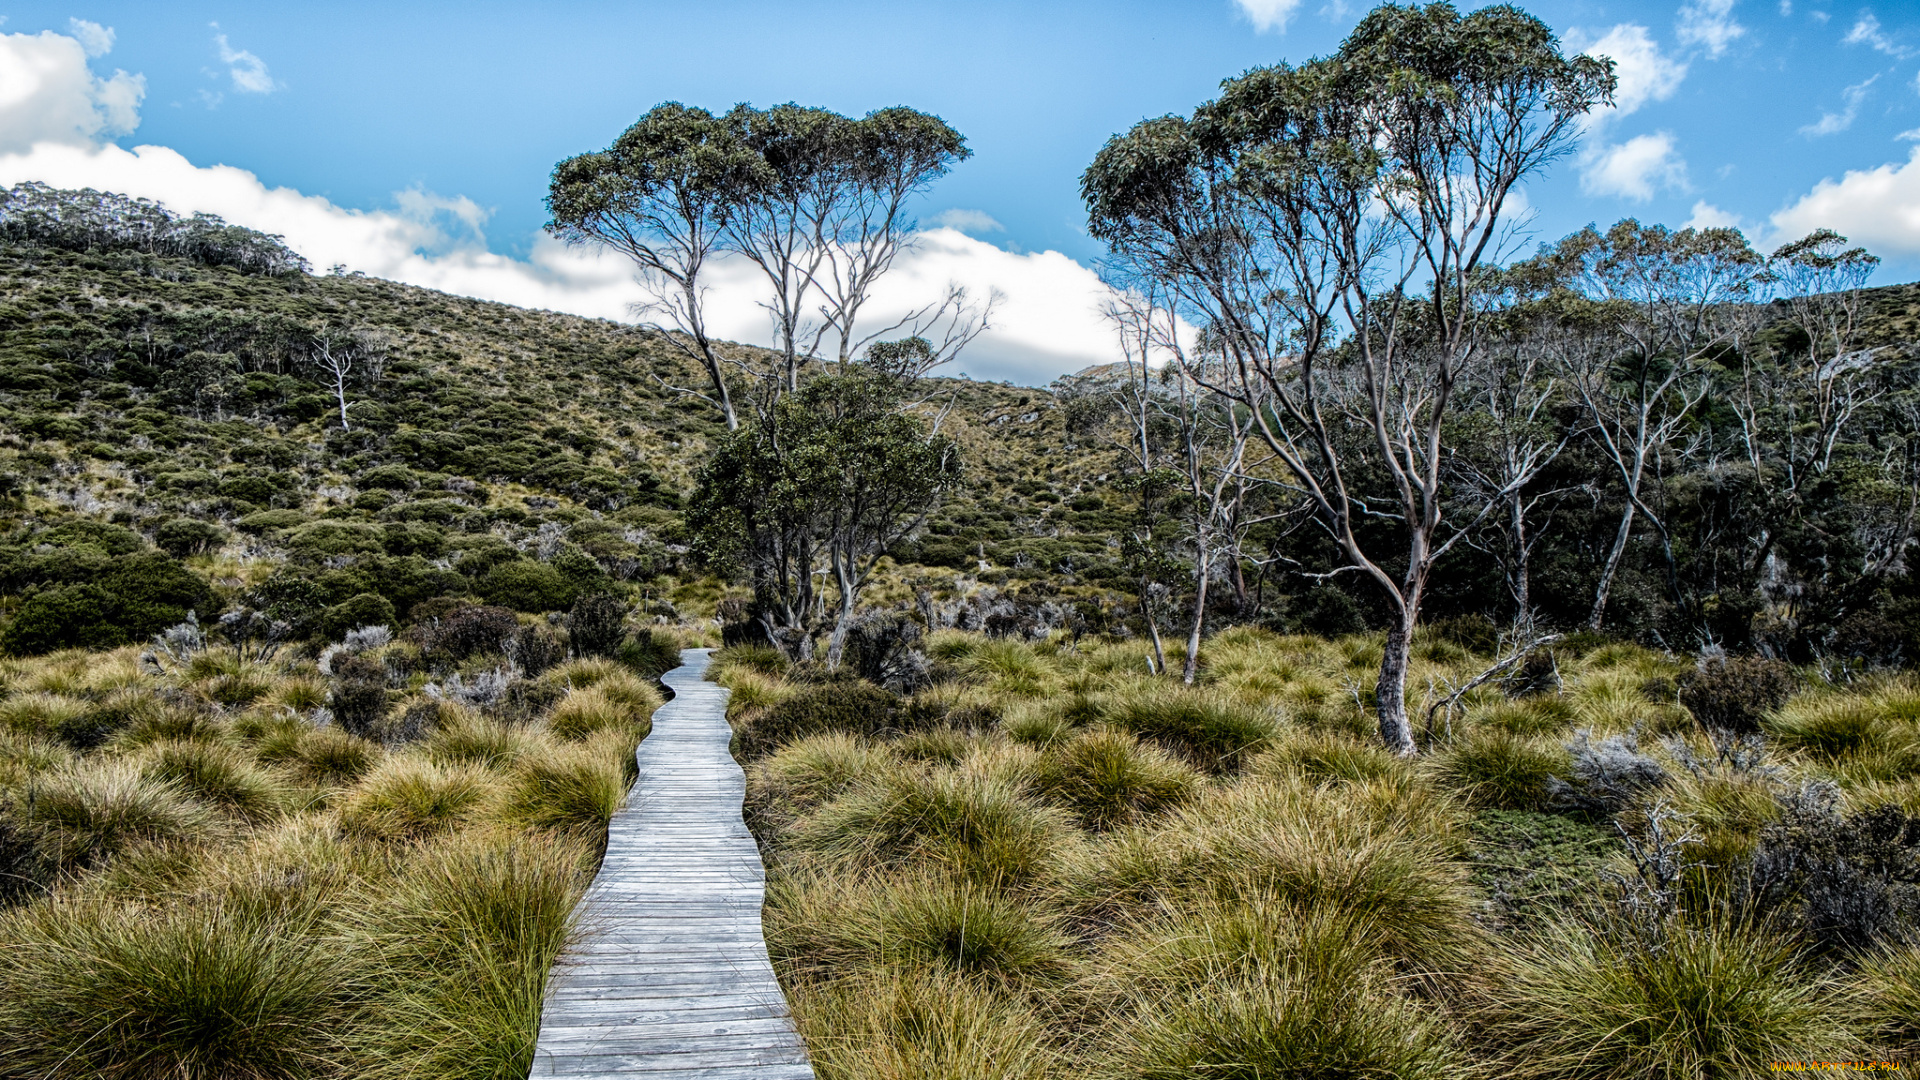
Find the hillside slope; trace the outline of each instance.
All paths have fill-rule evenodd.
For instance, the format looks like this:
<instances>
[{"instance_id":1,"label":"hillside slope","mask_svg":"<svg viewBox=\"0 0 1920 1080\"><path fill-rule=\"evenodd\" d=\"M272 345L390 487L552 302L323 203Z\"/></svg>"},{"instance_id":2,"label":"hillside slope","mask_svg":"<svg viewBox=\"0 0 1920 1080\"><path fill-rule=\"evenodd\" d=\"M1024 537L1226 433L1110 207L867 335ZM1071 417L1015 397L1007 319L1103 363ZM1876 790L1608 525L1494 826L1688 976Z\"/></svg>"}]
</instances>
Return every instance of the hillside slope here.
<instances>
[{"instance_id":1,"label":"hillside slope","mask_svg":"<svg viewBox=\"0 0 1920 1080\"><path fill-rule=\"evenodd\" d=\"M146 558L144 574L180 559L219 590L237 595L286 570L319 590L280 591L306 605L334 609L356 597L379 597L401 618L423 600L473 592L527 611L547 610L595 578L643 583L678 568L674 513L721 426L709 406L669 387L693 384L694 373L659 335L620 324L467 299L362 276L267 275L136 253L79 253L18 244L0 246L0 467L8 501L0 516L0 609L10 613L35 592L116 582L122 561ZM1068 448L1061 411L1044 391L942 378L929 385L932 402L953 405L943 425L962 445L968 483L901 557L974 570L981 556L1004 568L1101 570L1115 518L1083 488L1111 467L1111 454ZM386 342L385 370L348 389L350 431L342 428L331 386L301 358L316 328L371 331ZM192 586L182 582L105 617L112 626L12 635L13 645L110 644L151 631L193 605ZM336 621L381 611L371 598Z\"/></svg>"}]
</instances>

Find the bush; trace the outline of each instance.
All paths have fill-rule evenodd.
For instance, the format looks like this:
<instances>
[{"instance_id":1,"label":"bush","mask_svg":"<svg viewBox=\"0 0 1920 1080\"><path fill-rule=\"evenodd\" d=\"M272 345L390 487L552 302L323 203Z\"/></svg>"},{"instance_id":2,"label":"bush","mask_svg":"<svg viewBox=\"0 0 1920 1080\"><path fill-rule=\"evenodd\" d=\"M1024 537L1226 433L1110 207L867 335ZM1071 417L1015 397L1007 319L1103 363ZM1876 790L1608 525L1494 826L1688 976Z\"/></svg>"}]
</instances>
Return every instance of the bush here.
<instances>
[{"instance_id":1,"label":"bush","mask_svg":"<svg viewBox=\"0 0 1920 1080\"><path fill-rule=\"evenodd\" d=\"M802 737L836 732L871 738L895 731L895 719L900 700L891 693L867 683L851 680L839 680L805 687L751 719L737 730L735 750L744 761L760 757Z\"/></svg>"},{"instance_id":2,"label":"bush","mask_svg":"<svg viewBox=\"0 0 1920 1080\"><path fill-rule=\"evenodd\" d=\"M1583 924L1555 924L1513 960L1513 969L1499 987L1494 1034L1507 1044L1506 1066L1517 1076L1562 1078L1752 1076L1766 1074L1769 1061L1818 1059L1832 1061L1858 1057L1861 1046L1843 1022L1849 1011L1838 988L1802 968L1788 941L1764 931L1706 926L1675 926L1660 949Z\"/></svg>"},{"instance_id":3,"label":"bush","mask_svg":"<svg viewBox=\"0 0 1920 1080\"><path fill-rule=\"evenodd\" d=\"M0 927L9 962L0 968L0 1057L10 1075L98 1077L113 1080L241 1078L275 1080L333 1075L337 1037L345 1020L345 969L337 952L299 924L290 925L244 911L173 904L147 910L55 902L26 909Z\"/></svg>"},{"instance_id":4,"label":"bush","mask_svg":"<svg viewBox=\"0 0 1920 1080\"><path fill-rule=\"evenodd\" d=\"M394 626L397 621L394 605L379 593L361 592L322 613L318 628L329 640L339 640L352 630L369 626Z\"/></svg>"},{"instance_id":5,"label":"bush","mask_svg":"<svg viewBox=\"0 0 1920 1080\"><path fill-rule=\"evenodd\" d=\"M1683 676L1680 681L1680 701L1703 727L1742 734L1758 731L1765 715L1785 702L1795 688L1792 670L1785 662L1759 657L1703 660L1696 670Z\"/></svg>"},{"instance_id":6,"label":"bush","mask_svg":"<svg viewBox=\"0 0 1920 1080\"><path fill-rule=\"evenodd\" d=\"M1143 746L1123 733L1103 730L1085 733L1043 755L1036 779L1039 792L1067 806L1087 827L1105 830L1173 806L1189 798L1200 787L1201 777L1191 768L1156 748Z\"/></svg>"},{"instance_id":7,"label":"bush","mask_svg":"<svg viewBox=\"0 0 1920 1080\"><path fill-rule=\"evenodd\" d=\"M213 523L191 518L172 518L159 525L155 531L154 540L156 546L175 558L182 559L216 549L227 541L227 533Z\"/></svg>"},{"instance_id":8,"label":"bush","mask_svg":"<svg viewBox=\"0 0 1920 1080\"><path fill-rule=\"evenodd\" d=\"M349 653L337 656L332 661L333 679L329 696L329 707L335 721L348 733L363 738L378 738L382 733L380 728L389 706L386 668L379 659Z\"/></svg>"},{"instance_id":9,"label":"bush","mask_svg":"<svg viewBox=\"0 0 1920 1080\"><path fill-rule=\"evenodd\" d=\"M1832 790L1813 786L1788 799L1780 818L1761 828L1746 885L1747 902L1759 913L1784 912L1807 939L1822 949L1860 951L1897 940L1920 924L1920 819L1889 803L1848 816L1840 814Z\"/></svg>"},{"instance_id":10,"label":"bush","mask_svg":"<svg viewBox=\"0 0 1920 1080\"><path fill-rule=\"evenodd\" d=\"M503 654L508 650L519 630L518 618L507 608L481 605L461 604L430 620L418 622L408 634L432 663L444 665L459 664L479 654Z\"/></svg>"},{"instance_id":11,"label":"bush","mask_svg":"<svg viewBox=\"0 0 1920 1080\"><path fill-rule=\"evenodd\" d=\"M550 565L525 559L516 559L494 567L480 583L478 591L489 603L524 612L537 613L567 609L575 596L575 586Z\"/></svg>"},{"instance_id":12,"label":"bush","mask_svg":"<svg viewBox=\"0 0 1920 1080\"><path fill-rule=\"evenodd\" d=\"M35 655L63 648L105 649L142 641L187 619L189 613L210 607L212 596L209 585L161 552L119 558L106 573L89 582L44 589L26 598L0 635L0 650L15 655Z\"/></svg>"},{"instance_id":13,"label":"bush","mask_svg":"<svg viewBox=\"0 0 1920 1080\"><path fill-rule=\"evenodd\" d=\"M1556 805L1599 815L1611 815L1628 807L1635 799L1664 785L1668 779L1666 771L1657 761L1640 753L1637 731L1610 736L1595 744L1591 739L1591 731L1582 729L1567 746L1570 759L1568 780L1555 776L1547 778L1548 799Z\"/></svg>"},{"instance_id":14,"label":"bush","mask_svg":"<svg viewBox=\"0 0 1920 1080\"><path fill-rule=\"evenodd\" d=\"M611 594L600 592L583 596L575 602L567 618L567 624L570 642L579 656L608 657L615 655L625 636L626 604Z\"/></svg>"}]
</instances>

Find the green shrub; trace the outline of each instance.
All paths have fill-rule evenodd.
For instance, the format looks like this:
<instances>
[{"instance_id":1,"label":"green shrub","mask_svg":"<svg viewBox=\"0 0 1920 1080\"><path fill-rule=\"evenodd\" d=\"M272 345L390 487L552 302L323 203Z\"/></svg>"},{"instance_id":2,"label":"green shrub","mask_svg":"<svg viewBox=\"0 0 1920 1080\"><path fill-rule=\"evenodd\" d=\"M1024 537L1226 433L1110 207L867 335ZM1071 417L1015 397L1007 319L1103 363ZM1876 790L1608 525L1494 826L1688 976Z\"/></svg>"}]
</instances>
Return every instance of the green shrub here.
<instances>
[{"instance_id":1,"label":"green shrub","mask_svg":"<svg viewBox=\"0 0 1920 1080\"><path fill-rule=\"evenodd\" d=\"M614 656L625 637L626 603L606 592L597 592L582 596L574 602L567 618L569 640L577 654L582 656L609 657Z\"/></svg>"},{"instance_id":2,"label":"green shrub","mask_svg":"<svg viewBox=\"0 0 1920 1080\"><path fill-rule=\"evenodd\" d=\"M34 655L70 647L94 649L110 648L141 641L187 619L188 613L211 606L211 590L205 582L160 552L124 557L92 582L45 589L26 598L0 635L0 650L15 655Z\"/></svg>"},{"instance_id":3,"label":"green shrub","mask_svg":"<svg viewBox=\"0 0 1920 1080\"><path fill-rule=\"evenodd\" d=\"M839 680L803 688L748 721L736 731L736 751L744 761L769 754L781 746L807 736L836 732L871 737L893 732L900 699L887 691L863 681Z\"/></svg>"},{"instance_id":4,"label":"green shrub","mask_svg":"<svg viewBox=\"0 0 1920 1080\"><path fill-rule=\"evenodd\" d=\"M1125 733L1096 729L1050 750L1042 757L1035 785L1042 794L1067 806L1087 827L1105 830L1173 806L1189 798L1202 783L1199 773L1159 749L1141 745Z\"/></svg>"},{"instance_id":5,"label":"green shrub","mask_svg":"<svg viewBox=\"0 0 1920 1080\"><path fill-rule=\"evenodd\" d=\"M217 549L227 541L227 532L210 522L192 518L171 518L155 528L154 545L175 558L182 559Z\"/></svg>"},{"instance_id":6,"label":"green shrub","mask_svg":"<svg viewBox=\"0 0 1920 1080\"><path fill-rule=\"evenodd\" d=\"M1507 1045L1506 1065L1515 1076L1565 1078L1755 1076L1766 1073L1769 1061L1855 1059L1862 1047L1845 1022L1850 1010L1838 986L1803 968L1787 940L1764 931L1710 926L1674 926L1658 950L1594 926L1566 923L1552 925L1518 955L1496 994L1499 1012L1493 1033Z\"/></svg>"},{"instance_id":7,"label":"green shrub","mask_svg":"<svg viewBox=\"0 0 1920 1080\"><path fill-rule=\"evenodd\" d=\"M0 1065L9 1075L98 1077L110 1080L246 1078L253 1080L334 1076L337 1040L347 1018L346 969L339 953L306 928L231 910L175 904L143 909L54 902L23 909L0 926L9 962L0 968Z\"/></svg>"},{"instance_id":8,"label":"green shrub","mask_svg":"<svg viewBox=\"0 0 1920 1080\"><path fill-rule=\"evenodd\" d=\"M1785 702L1796 686L1792 670L1785 662L1759 657L1704 661L1697 669L1680 678L1680 701L1703 727L1742 733L1758 731L1764 716Z\"/></svg>"},{"instance_id":9,"label":"green shrub","mask_svg":"<svg viewBox=\"0 0 1920 1080\"><path fill-rule=\"evenodd\" d=\"M517 559L495 566L478 585L478 592L490 603L522 612L539 613L568 609L575 595L575 586L550 565L525 559Z\"/></svg>"},{"instance_id":10,"label":"green shrub","mask_svg":"<svg viewBox=\"0 0 1920 1080\"><path fill-rule=\"evenodd\" d=\"M372 592L361 592L323 611L319 621L319 630L330 640L339 640L352 630L367 626L381 626L392 627L398 624L394 605L382 595Z\"/></svg>"}]
</instances>

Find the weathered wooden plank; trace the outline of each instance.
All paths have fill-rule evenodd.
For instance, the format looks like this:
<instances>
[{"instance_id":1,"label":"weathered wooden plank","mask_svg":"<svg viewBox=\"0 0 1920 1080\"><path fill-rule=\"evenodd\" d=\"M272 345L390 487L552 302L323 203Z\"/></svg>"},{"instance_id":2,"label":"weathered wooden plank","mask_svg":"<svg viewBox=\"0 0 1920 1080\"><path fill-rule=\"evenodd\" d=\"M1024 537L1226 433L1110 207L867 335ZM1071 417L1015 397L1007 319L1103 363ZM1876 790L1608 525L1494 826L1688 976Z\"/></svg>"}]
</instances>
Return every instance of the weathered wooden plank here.
<instances>
[{"instance_id":1,"label":"weathered wooden plank","mask_svg":"<svg viewBox=\"0 0 1920 1080\"><path fill-rule=\"evenodd\" d=\"M677 695L654 715L652 732L635 754L640 774L610 826L606 858L576 914L578 936L552 972L531 1076L541 1078L639 1076L656 1080L813 1080L814 1075L769 962L760 919L765 877L757 848L740 815L745 777L730 755L725 689L703 681L710 650L686 650L681 665L663 679Z\"/></svg>"}]
</instances>

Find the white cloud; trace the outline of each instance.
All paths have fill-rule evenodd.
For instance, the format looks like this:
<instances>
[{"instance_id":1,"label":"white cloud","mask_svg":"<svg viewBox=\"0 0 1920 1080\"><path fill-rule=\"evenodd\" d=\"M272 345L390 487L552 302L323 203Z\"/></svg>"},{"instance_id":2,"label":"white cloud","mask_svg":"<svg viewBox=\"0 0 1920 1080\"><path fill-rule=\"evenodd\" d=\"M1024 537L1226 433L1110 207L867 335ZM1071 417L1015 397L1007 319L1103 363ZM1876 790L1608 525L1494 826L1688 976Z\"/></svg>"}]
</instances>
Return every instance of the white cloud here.
<instances>
[{"instance_id":1,"label":"white cloud","mask_svg":"<svg viewBox=\"0 0 1920 1080\"><path fill-rule=\"evenodd\" d=\"M281 86L270 75L266 64L260 57L246 50L236 50L231 47L226 33L217 33L214 38L222 64L227 64L233 90L243 93L268 94ZM214 22L213 27L218 30L218 24Z\"/></svg>"},{"instance_id":2,"label":"white cloud","mask_svg":"<svg viewBox=\"0 0 1920 1080\"><path fill-rule=\"evenodd\" d=\"M1234 0L1237 7L1253 24L1258 33L1273 30L1284 32L1289 19L1299 6L1301 0Z\"/></svg>"},{"instance_id":3,"label":"white cloud","mask_svg":"<svg viewBox=\"0 0 1920 1080\"><path fill-rule=\"evenodd\" d=\"M1899 59L1906 59L1914 54L1914 50L1898 44L1883 31L1876 17L1870 12L1863 12L1851 30L1843 39L1843 45L1866 44L1876 50Z\"/></svg>"},{"instance_id":4,"label":"white cloud","mask_svg":"<svg viewBox=\"0 0 1920 1080\"><path fill-rule=\"evenodd\" d=\"M1674 94L1686 75L1688 65L1663 54L1646 27L1635 24L1618 24L1589 44L1583 44L1584 36L1578 30L1568 34L1569 45L1588 55L1613 59L1618 83L1613 107L1592 113L1594 125L1631 114L1650 101L1666 100Z\"/></svg>"},{"instance_id":5,"label":"white cloud","mask_svg":"<svg viewBox=\"0 0 1920 1080\"><path fill-rule=\"evenodd\" d=\"M1820 227L1831 228L1882 255L1920 255L1920 147L1915 147L1905 164L1888 163L1871 170L1848 171L1841 180L1824 179L1794 204L1771 215L1772 224L1785 236L1800 236Z\"/></svg>"},{"instance_id":6,"label":"white cloud","mask_svg":"<svg viewBox=\"0 0 1920 1080\"><path fill-rule=\"evenodd\" d=\"M1635 136L1618 145L1594 145L1583 157L1582 190L1591 195L1617 196L1640 201L1651 200L1658 188L1683 188L1687 186L1685 162L1677 152L1673 136L1665 131Z\"/></svg>"},{"instance_id":7,"label":"white cloud","mask_svg":"<svg viewBox=\"0 0 1920 1080\"><path fill-rule=\"evenodd\" d=\"M927 220L933 227L950 228L965 234L976 235L983 233L1007 231L1002 224L985 212L973 209L953 208L939 212Z\"/></svg>"},{"instance_id":8,"label":"white cloud","mask_svg":"<svg viewBox=\"0 0 1920 1080\"><path fill-rule=\"evenodd\" d=\"M1735 0L1688 0L1677 12L1675 28L1677 38L1682 44L1703 47L1710 57L1718 58L1733 41L1745 35L1746 29L1732 18L1732 10Z\"/></svg>"},{"instance_id":9,"label":"white cloud","mask_svg":"<svg viewBox=\"0 0 1920 1080\"><path fill-rule=\"evenodd\" d=\"M1716 206L1704 200L1699 200L1693 205L1690 218L1684 223L1683 228L1703 229L1714 228L1741 228L1742 224L1739 216Z\"/></svg>"},{"instance_id":10,"label":"white cloud","mask_svg":"<svg viewBox=\"0 0 1920 1080\"><path fill-rule=\"evenodd\" d=\"M0 34L0 154L20 151L42 142L84 144L96 137L130 133L138 124L138 107L145 93L145 78L118 70L110 79L97 78L88 67L86 46L78 39L47 31L36 35Z\"/></svg>"},{"instance_id":11,"label":"white cloud","mask_svg":"<svg viewBox=\"0 0 1920 1080\"><path fill-rule=\"evenodd\" d=\"M1870 87L1878 78L1877 74L1862 82L1846 87L1843 91L1844 108L1841 114L1823 110L1821 118L1813 124L1805 125L1799 129L1800 133L1813 138L1837 133L1849 129L1857 117L1860 106Z\"/></svg>"},{"instance_id":12,"label":"white cloud","mask_svg":"<svg viewBox=\"0 0 1920 1080\"><path fill-rule=\"evenodd\" d=\"M70 18L69 25L71 34L82 46L88 57L96 57L104 55L111 51L115 40L115 31L92 22L76 18Z\"/></svg>"},{"instance_id":13,"label":"white cloud","mask_svg":"<svg viewBox=\"0 0 1920 1080\"><path fill-rule=\"evenodd\" d=\"M1913 141L1920 141L1920 126L1900 133L1895 136L1896 140Z\"/></svg>"},{"instance_id":14,"label":"white cloud","mask_svg":"<svg viewBox=\"0 0 1920 1080\"><path fill-rule=\"evenodd\" d=\"M209 212L238 224L281 235L317 268L339 264L368 274L456 294L524 306L627 321L640 294L630 265L615 255L569 247L543 234L525 260L488 252L483 231L490 212L464 196L445 196L417 187L395 193L393 210L357 211L287 187L268 188L253 173L226 165L198 166L167 146L124 148L97 139L134 129L144 84L137 75L101 81L88 72L83 45L75 38L50 34L0 36L0 186L35 180L64 188L88 187L152 199L179 213ZM865 325L877 328L943 294L950 281L982 299L996 290L1005 295L993 323L955 367L978 377L1037 383L1086 366L1120 360L1112 335L1097 313L1107 290L1092 270L1057 252L1014 254L966 235L959 226L982 230L997 223L980 211L961 211L924 233L879 285L866 311ZM738 260L711 262L710 329L721 338L766 344L770 339L757 269Z\"/></svg>"}]
</instances>

